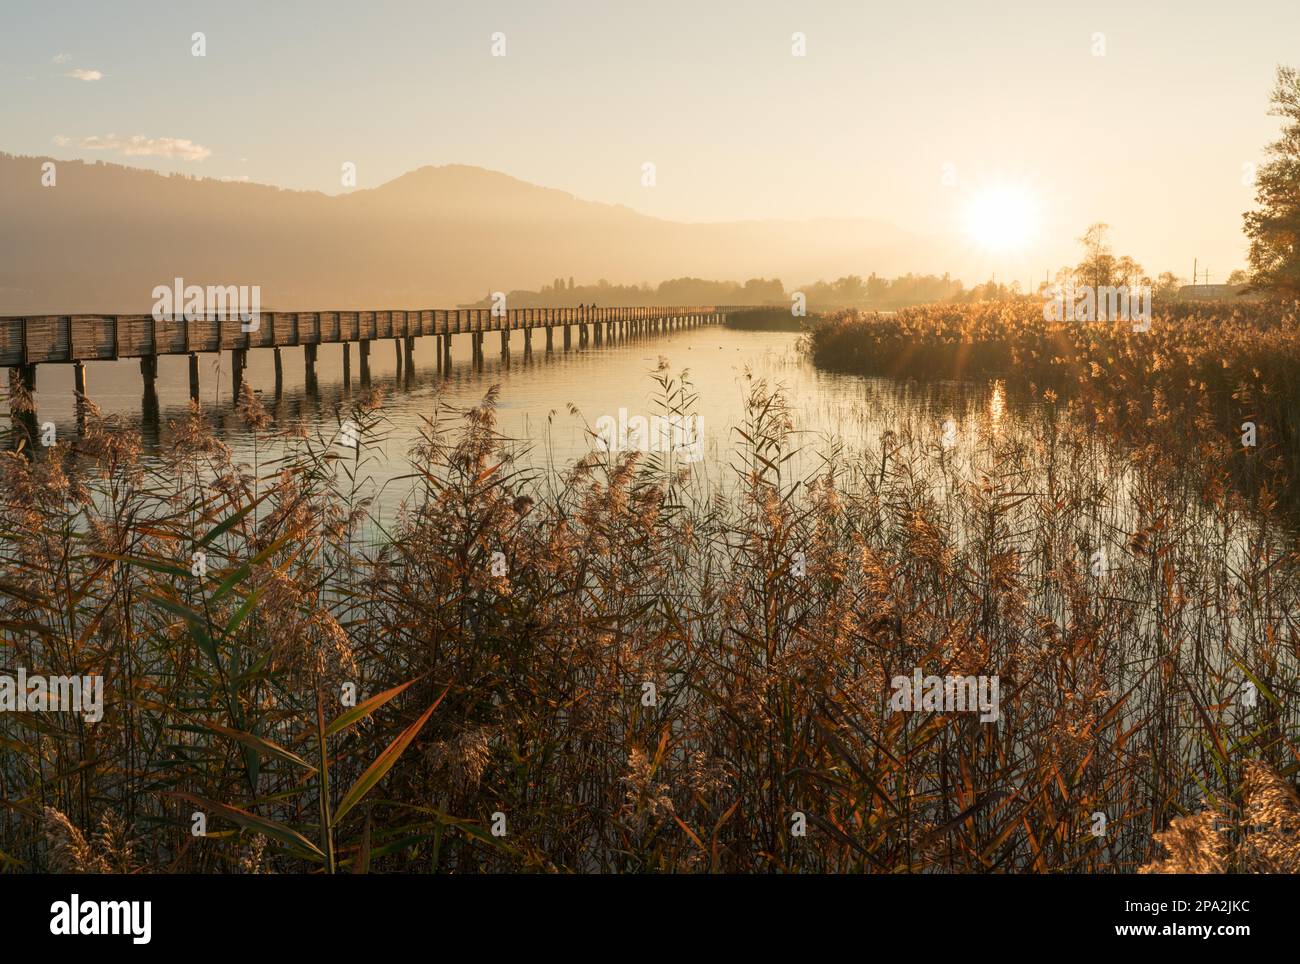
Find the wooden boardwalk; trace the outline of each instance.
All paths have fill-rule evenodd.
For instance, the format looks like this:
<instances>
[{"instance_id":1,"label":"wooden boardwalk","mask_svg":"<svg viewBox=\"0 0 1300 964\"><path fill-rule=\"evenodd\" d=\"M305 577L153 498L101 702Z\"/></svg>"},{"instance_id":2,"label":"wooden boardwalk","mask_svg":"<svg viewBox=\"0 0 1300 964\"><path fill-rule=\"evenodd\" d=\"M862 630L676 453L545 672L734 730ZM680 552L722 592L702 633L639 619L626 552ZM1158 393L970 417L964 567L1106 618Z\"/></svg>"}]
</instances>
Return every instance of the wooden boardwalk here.
<instances>
[{"instance_id":1,"label":"wooden boardwalk","mask_svg":"<svg viewBox=\"0 0 1300 964\"><path fill-rule=\"evenodd\" d=\"M734 306L679 306L662 307L455 309L287 312L261 311L255 324L242 322L236 312L190 319L181 316L158 318L146 314L10 316L0 317L0 366L9 367L11 384L18 378L29 391L35 389L37 365L72 364L76 367L74 391L83 398L86 393L85 363L138 357L146 392L152 391L159 355L190 355L190 396L198 398L199 354L230 350L236 393L249 349L275 349L277 382L281 375L280 348L303 346L307 378L313 380L317 345L338 343L344 346L344 378L350 378L350 344L358 343L362 381L368 379L368 355L373 340L394 339L399 364L412 365L414 340L425 335L438 338L438 366L450 361L452 336L469 334L474 358L481 359L485 334L499 331L503 353L509 351L510 332L523 331L525 352L532 350L532 332L544 329L547 349L553 348L553 331L562 330L564 348L569 348L575 328L581 345L619 335L659 333L682 327L723 323Z\"/></svg>"},{"instance_id":2,"label":"wooden boardwalk","mask_svg":"<svg viewBox=\"0 0 1300 964\"><path fill-rule=\"evenodd\" d=\"M489 309L284 312L262 311L255 331L244 332L234 312L227 318L155 320L151 315L77 315L0 317L0 366L9 367L50 363L69 363L164 355L367 341L376 339L465 334L572 326L633 325L635 330L653 331L687 318L693 323L720 323L732 307L685 307L569 308L521 308L495 314Z\"/></svg>"}]
</instances>

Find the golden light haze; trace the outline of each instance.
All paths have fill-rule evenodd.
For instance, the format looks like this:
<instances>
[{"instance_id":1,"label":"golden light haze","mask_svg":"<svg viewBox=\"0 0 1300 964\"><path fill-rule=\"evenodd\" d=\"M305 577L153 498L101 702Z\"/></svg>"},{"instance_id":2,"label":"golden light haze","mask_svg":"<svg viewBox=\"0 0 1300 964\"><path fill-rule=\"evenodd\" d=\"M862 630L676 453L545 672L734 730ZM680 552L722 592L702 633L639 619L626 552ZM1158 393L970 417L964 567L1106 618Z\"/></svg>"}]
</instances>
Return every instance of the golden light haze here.
<instances>
[{"instance_id":1,"label":"golden light haze","mask_svg":"<svg viewBox=\"0 0 1300 964\"><path fill-rule=\"evenodd\" d=\"M1265 112L1274 66L1294 58L1300 7L1284 0L1252 0L1227 6L1198 0L1190 3L1090 3L1070 12L1028 2L928 4L923 17L910 9L835 2L806 7L773 2L663 3L625 7L590 3L224 5L195 12L148 4L8 4L0 37L0 124L9 153L123 160L126 138L142 137L147 151L124 159L154 168L340 194L340 165L355 163L358 188L375 187L426 164L465 163L665 219L701 222L839 217L884 220L925 239L924 254L906 269L1037 282L1047 270L1078 259L1075 238L1094 220L1110 223L1115 249L1131 254L1150 272L1190 274L1193 257L1219 280L1245 263L1240 215L1253 204L1248 171L1278 128ZM1036 211L1032 243L1012 246L972 243L968 222L971 200L1004 184L1022 186ZM207 57L191 56L193 31L206 34ZM641 184L646 162L655 164L655 185ZM99 72L93 83L69 76L70 70ZM490 55L497 33L503 35L505 56ZM794 56L794 34L803 34L806 54ZM643 281L629 264L617 281Z\"/></svg>"}]
</instances>

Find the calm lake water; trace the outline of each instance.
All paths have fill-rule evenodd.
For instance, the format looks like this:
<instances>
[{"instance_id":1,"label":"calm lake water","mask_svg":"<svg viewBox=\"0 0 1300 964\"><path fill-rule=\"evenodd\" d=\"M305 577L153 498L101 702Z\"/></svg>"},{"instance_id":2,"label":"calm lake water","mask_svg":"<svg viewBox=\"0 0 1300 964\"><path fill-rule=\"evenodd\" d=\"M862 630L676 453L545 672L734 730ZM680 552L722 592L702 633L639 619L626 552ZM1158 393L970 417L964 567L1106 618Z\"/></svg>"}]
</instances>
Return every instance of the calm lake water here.
<instances>
[{"instance_id":1,"label":"calm lake water","mask_svg":"<svg viewBox=\"0 0 1300 964\"><path fill-rule=\"evenodd\" d=\"M526 356L516 333L508 361L500 356L495 336L488 336L482 367L473 367L468 336L454 338L450 372L438 372L435 338L417 339L413 377L399 379L393 343L374 341L370 358L371 385L385 390L384 411L389 423L383 463L374 473L384 487L378 503L386 515L407 495L405 456L439 397L445 406L474 407L494 384L500 386L498 430L516 441L525 465L568 464L594 447L588 431L603 416L652 416L663 411L653 400L660 388L652 376L662 357L674 376L686 371L696 398L693 410L702 418L703 459L692 468L711 484L726 484L737 448L735 429L744 422L746 397L754 379L782 389L804 452L790 469L813 468L833 436L851 449L876 442L882 432L895 426L901 410L940 426L950 417L959 423L993 404L999 418L1003 412L1001 392L990 386L931 385L922 393L884 379L866 379L818 371L798 352L796 333L742 331L710 326L659 335L617 339L573 349L537 350ZM352 352L352 388L344 388L341 345L322 345L319 350L315 391L307 391L301 349L283 349L283 388L276 398L272 350L250 350L245 376L281 426L301 419L311 429L337 430L339 406L345 412L360 389L357 351ZM168 422L183 417L188 403L188 370L186 356L160 357L156 414L143 409L143 384L136 359L88 365L88 394L106 415L115 414L140 428L147 452L166 440ZM229 354L200 356L202 402L219 434L240 459L251 459L251 437L233 408ZM47 365L39 368L36 395L39 420L55 422L61 437L76 431L71 366Z\"/></svg>"}]
</instances>

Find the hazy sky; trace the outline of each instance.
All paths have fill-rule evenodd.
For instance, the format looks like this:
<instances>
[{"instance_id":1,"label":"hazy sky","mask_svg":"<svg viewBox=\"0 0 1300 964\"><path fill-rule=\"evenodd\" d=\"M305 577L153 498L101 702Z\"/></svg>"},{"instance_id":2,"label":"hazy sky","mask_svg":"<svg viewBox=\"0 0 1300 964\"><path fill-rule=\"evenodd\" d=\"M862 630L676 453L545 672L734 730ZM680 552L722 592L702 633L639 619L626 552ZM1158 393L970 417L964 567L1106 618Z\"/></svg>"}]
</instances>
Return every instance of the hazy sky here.
<instances>
[{"instance_id":1,"label":"hazy sky","mask_svg":"<svg viewBox=\"0 0 1300 964\"><path fill-rule=\"evenodd\" d=\"M342 162L355 162L359 187L373 186L425 164L464 163L500 170L525 180L680 221L858 216L882 219L936 239L955 273L997 270L1000 278L1041 279L1044 269L1077 259L1076 238L1090 220L1108 221L1116 248L1155 272L1190 274L1195 256L1217 281L1245 262L1240 217L1254 202L1242 170L1279 131L1266 111L1276 63L1300 64L1300 2L1285 0L1142 2L771 2L407 2L84 2L2 0L0 21L0 151L87 158L338 193ZM1000 185L1031 201L1038 229L1026 249L991 255L967 239L970 203ZM207 57L191 56L193 32L206 33ZM491 56L492 34L505 33L506 57ZM656 164L656 186L642 187L642 164ZM807 56L792 56L794 32L806 34ZM1092 52L1104 33L1105 56Z\"/></svg>"}]
</instances>

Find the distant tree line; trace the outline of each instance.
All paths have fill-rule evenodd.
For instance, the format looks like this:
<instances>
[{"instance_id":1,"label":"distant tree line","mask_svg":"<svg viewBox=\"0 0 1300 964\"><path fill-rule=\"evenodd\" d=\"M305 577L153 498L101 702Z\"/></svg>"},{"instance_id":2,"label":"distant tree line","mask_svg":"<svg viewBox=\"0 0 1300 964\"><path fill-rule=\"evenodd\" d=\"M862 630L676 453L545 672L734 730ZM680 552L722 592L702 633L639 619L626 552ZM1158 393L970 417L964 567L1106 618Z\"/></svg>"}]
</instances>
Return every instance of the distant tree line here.
<instances>
[{"instance_id":1,"label":"distant tree line","mask_svg":"<svg viewBox=\"0 0 1300 964\"><path fill-rule=\"evenodd\" d=\"M960 280L948 276L908 274L890 280L873 273L865 278L853 274L833 281L821 281L788 291L779 279L753 278L744 282L718 281L687 277L667 280L655 285L615 285L603 279L592 285L576 285L573 278L558 278L536 290L517 289L506 292L507 305L512 308L597 306L610 307L666 305L735 305L790 308L797 292L803 294L809 311L854 307L872 310L888 310L929 303L992 300L1022 296L1018 286L989 282L967 289ZM460 307L487 308L492 306L491 292L481 299Z\"/></svg>"},{"instance_id":2,"label":"distant tree line","mask_svg":"<svg viewBox=\"0 0 1300 964\"><path fill-rule=\"evenodd\" d=\"M629 285L612 284L603 278L594 284L578 285L569 277L556 279L537 290L517 289L506 292L507 306L513 308L544 307L575 307L594 304L599 307L618 307L668 305L765 305L786 302L786 296L782 283L775 279L751 279L743 283L707 280L687 277L664 281L655 286L649 284ZM492 295L488 293L478 301L460 306L467 308L486 308L492 305Z\"/></svg>"},{"instance_id":3,"label":"distant tree line","mask_svg":"<svg viewBox=\"0 0 1300 964\"><path fill-rule=\"evenodd\" d=\"M1039 288L1038 294L1043 296L1052 285L1064 288L1071 286L1150 288L1154 299L1158 301L1176 300L1187 280L1170 271L1164 271L1153 278L1144 271L1143 267L1128 255L1116 255L1105 236L1111 227L1101 221L1089 225L1079 240L1085 255L1077 265L1060 267L1052 281L1045 281ZM1251 278L1244 270L1234 270L1227 275L1226 284L1245 287Z\"/></svg>"}]
</instances>

